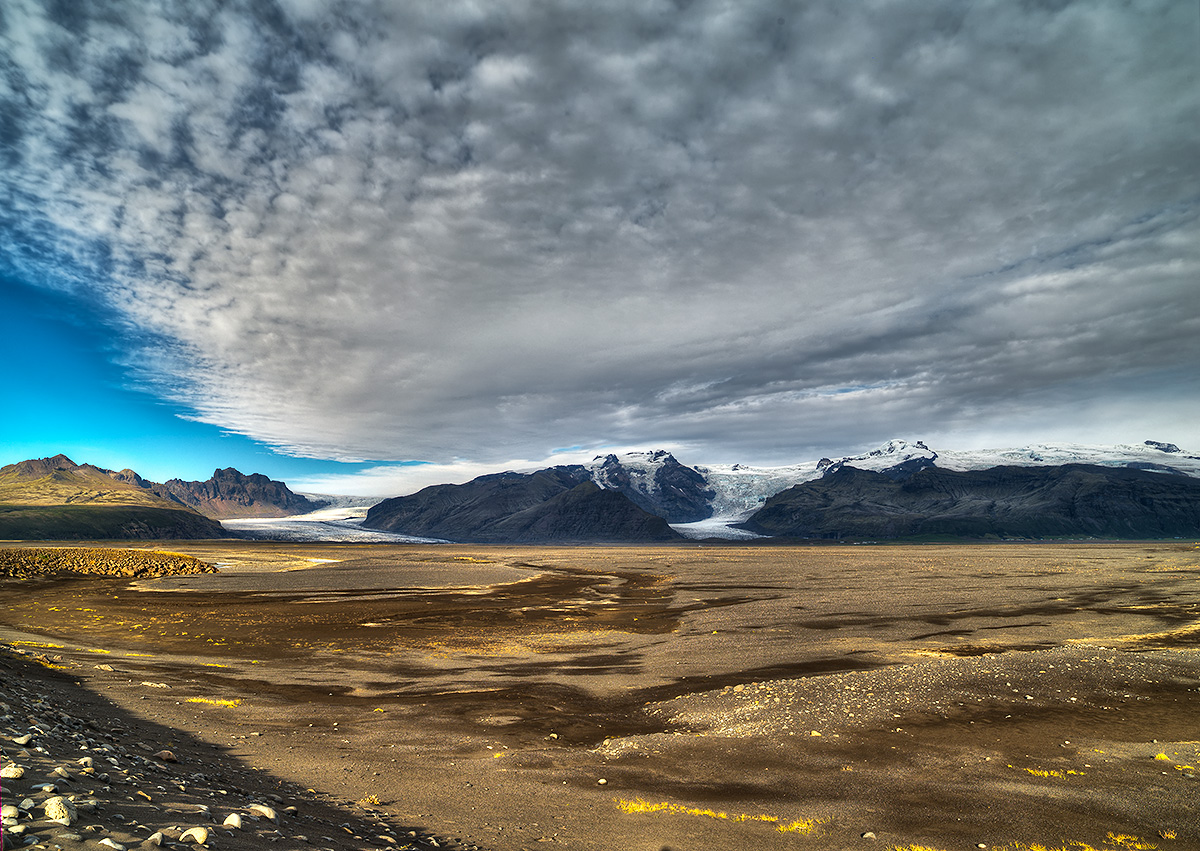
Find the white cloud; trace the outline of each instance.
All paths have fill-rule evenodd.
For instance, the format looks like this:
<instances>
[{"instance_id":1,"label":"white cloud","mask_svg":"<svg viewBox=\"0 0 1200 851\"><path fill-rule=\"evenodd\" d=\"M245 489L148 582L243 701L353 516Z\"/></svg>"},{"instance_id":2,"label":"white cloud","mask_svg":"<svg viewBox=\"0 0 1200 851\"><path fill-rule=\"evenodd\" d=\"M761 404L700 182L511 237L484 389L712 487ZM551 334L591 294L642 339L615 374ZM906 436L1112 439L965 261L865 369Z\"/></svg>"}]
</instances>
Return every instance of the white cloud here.
<instances>
[{"instance_id":1,"label":"white cloud","mask_svg":"<svg viewBox=\"0 0 1200 851\"><path fill-rule=\"evenodd\" d=\"M127 360L202 419L303 454L350 458L468 458L488 467L564 444L686 444L751 460L779 461L822 440L876 442L895 433L937 429L993 434L1009 418L1040 430L1071 419L1084 398L1129 427L1183 422L1199 375L1200 181L1193 164L1200 94L1189 78L1191 12L1175 3L976 4L903 2L867 7L839 3L617 4L532 9L524 3L397 5L381 11L293 1L276 20L136 3L91 23L84 39L53 22L35 4L14 4L1 45L21 74L5 105L20 127L21 168L0 177L11 204L0 231L16 265L92 292L136 327Z\"/></svg>"}]
</instances>

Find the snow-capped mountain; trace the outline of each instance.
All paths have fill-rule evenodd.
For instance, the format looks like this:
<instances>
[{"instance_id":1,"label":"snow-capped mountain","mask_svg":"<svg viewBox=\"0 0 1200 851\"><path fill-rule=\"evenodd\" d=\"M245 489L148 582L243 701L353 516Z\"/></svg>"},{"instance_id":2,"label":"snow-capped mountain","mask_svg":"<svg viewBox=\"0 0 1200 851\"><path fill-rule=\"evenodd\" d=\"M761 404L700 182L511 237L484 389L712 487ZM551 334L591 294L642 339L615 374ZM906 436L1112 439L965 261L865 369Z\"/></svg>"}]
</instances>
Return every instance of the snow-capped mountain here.
<instances>
[{"instance_id":1,"label":"snow-capped mountain","mask_svg":"<svg viewBox=\"0 0 1200 851\"><path fill-rule=\"evenodd\" d=\"M794 485L814 480L845 466L877 472L912 472L928 465L955 471L981 470L999 466L1052 466L1078 464L1131 468L1200 477L1200 453L1187 452L1174 445L1157 441L1109 446L1077 444L1035 444L1018 448L966 450L936 450L922 441L891 440L866 453L814 460L781 467L754 467L740 464L685 466L665 450L599 456L586 466L598 486L622 491L645 509L666 517L678 531L691 537L750 537L744 531L731 528L731 524L745 520L769 498Z\"/></svg>"}]
</instances>

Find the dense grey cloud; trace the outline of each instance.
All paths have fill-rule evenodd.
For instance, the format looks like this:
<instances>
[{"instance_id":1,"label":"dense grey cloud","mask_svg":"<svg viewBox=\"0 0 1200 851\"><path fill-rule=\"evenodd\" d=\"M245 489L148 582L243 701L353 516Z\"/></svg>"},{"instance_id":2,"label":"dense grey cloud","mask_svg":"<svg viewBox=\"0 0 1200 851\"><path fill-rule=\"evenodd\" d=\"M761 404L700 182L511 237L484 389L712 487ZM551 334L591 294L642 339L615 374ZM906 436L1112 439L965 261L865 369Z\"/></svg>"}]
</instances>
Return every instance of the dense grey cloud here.
<instances>
[{"instance_id":1,"label":"dense grey cloud","mask_svg":"<svg viewBox=\"0 0 1200 851\"><path fill-rule=\"evenodd\" d=\"M1200 75L1195 8L1178 2L826 2L350 3L344 2L18 3L0 11L0 246L11 269L117 312L132 378L191 406L198 418L305 455L342 457L498 460L541 457L560 446L673 445L710 460L785 461L825 447L847 449L896 435L942 435L960 445L990 439L1194 437L1200 386Z\"/></svg>"}]
</instances>

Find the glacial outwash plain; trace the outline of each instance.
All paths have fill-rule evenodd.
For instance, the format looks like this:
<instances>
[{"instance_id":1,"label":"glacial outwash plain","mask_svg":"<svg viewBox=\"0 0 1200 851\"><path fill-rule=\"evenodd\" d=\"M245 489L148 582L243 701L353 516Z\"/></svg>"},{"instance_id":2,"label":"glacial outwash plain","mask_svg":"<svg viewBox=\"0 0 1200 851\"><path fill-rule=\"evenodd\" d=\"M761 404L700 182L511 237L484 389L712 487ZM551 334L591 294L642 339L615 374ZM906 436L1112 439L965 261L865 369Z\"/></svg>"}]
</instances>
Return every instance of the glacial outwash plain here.
<instances>
[{"instance_id":1,"label":"glacial outwash plain","mask_svg":"<svg viewBox=\"0 0 1200 851\"><path fill-rule=\"evenodd\" d=\"M174 541L69 545L170 552L218 570L169 576L79 575L51 570L0 579L3 764L24 766L25 778L2 780L5 804L31 803L4 831L20 826L39 848L97 849L101 837L131 849L156 833L169 845L197 826L212 849L398 848L518 849L1069 849L1200 849L1200 542L823 545L500 546ZM42 784L57 780L56 795L75 796L79 817L70 827L46 822ZM237 812L242 826L221 824Z\"/></svg>"}]
</instances>

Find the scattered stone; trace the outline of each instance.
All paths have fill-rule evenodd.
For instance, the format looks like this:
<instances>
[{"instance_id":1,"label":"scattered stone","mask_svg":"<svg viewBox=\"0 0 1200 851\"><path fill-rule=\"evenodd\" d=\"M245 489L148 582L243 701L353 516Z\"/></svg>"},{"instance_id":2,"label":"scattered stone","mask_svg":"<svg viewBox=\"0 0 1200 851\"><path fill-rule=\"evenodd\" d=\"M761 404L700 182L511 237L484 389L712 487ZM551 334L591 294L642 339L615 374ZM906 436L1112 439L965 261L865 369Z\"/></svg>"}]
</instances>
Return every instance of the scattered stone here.
<instances>
[{"instance_id":1,"label":"scattered stone","mask_svg":"<svg viewBox=\"0 0 1200 851\"><path fill-rule=\"evenodd\" d=\"M203 827L193 827L184 832L180 837L180 842L193 842L199 844L203 844L207 843L208 837L208 830Z\"/></svg>"},{"instance_id":2,"label":"scattered stone","mask_svg":"<svg viewBox=\"0 0 1200 851\"><path fill-rule=\"evenodd\" d=\"M229 827L240 830L242 827L242 820L240 814L236 813L229 814L223 822L223 826Z\"/></svg>"},{"instance_id":3,"label":"scattered stone","mask_svg":"<svg viewBox=\"0 0 1200 851\"><path fill-rule=\"evenodd\" d=\"M871 831L866 831L861 834L861 838L866 839L873 839L877 838L875 833Z\"/></svg>"},{"instance_id":4,"label":"scattered stone","mask_svg":"<svg viewBox=\"0 0 1200 851\"><path fill-rule=\"evenodd\" d=\"M115 841L108 837L100 839L98 844L106 846L116 851L127 851L127 847L124 845Z\"/></svg>"},{"instance_id":5,"label":"scattered stone","mask_svg":"<svg viewBox=\"0 0 1200 851\"><path fill-rule=\"evenodd\" d=\"M157 846L163 846L165 839L163 833L160 831L156 831L144 840L142 844L149 844Z\"/></svg>"},{"instance_id":6,"label":"scattered stone","mask_svg":"<svg viewBox=\"0 0 1200 851\"><path fill-rule=\"evenodd\" d=\"M4 819L14 819L19 818L20 810L14 805L4 805L0 810L0 816Z\"/></svg>"},{"instance_id":7,"label":"scattered stone","mask_svg":"<svg viewBox=\"0 0 1200 851\"><path fill-rule=\"evenodd\" d=\"M83 842L83 835L73 832L63 832L56 835L55 839L60 840L78 842Z\"/></svg>"},{"instance_id":8,"label":"scattered stone","mask_svg":"<svg viewBox=\"0 0 1200 851\"><path fill-rule=\"evenodd\" d=\"M30 734L25 734L11 739L14 743L23 747L31 743L34 737Z\"/></svg>"},{"instance_id":9,"label":"scattered stone","mask_svg":"<svg viewBox=\"0 0 1200 851\"><path fill-rule=\"evenodd\" d=\"M21 765L9 762L0 768L0 778L7 779L19 779L24 776L25 770Z\"/></svg>"},{"instance_id":10,"label":"scattered stone","mask_svg":"<svg viewBox=\"0 0 1200 851\"><path fill-rule=\"evenodd\" d=\"M154 754L154 757L162 761L173 763L178 762L178 760L174 754L169 750L164 749L159 751Z\"/></svg>"}]
</instances>

